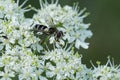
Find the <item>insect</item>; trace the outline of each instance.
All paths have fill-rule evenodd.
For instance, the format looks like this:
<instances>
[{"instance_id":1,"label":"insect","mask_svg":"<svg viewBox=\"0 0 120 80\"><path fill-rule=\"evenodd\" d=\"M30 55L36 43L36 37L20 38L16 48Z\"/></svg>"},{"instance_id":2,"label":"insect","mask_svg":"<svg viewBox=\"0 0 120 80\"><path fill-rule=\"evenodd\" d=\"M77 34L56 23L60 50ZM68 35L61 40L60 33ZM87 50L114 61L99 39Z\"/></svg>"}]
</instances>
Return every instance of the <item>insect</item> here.
<instances>
[{"instance_id":1,"label":"insect","mask_svg":"<svg viewBox=\"0 0 120 80\"><path fill-rule=\"evenodd\" d=\"M36 32L42 32L43 34L52 35L54 36L56 41L60 41L59 40L63 35L64 37L63 31L57 29L54 24L53 22L53 18L52 20L51 16L47 15L46 14L47 18L45 18L45 20L48 25L48 26L37 24L34 26L34 32L38 33Z\"/></svg>"},{"instance_id":2,"label":"insect","mask_svg":"<svg viewBox=\"0 0 120 80\"><path fill-rule=\"evenodd\" d=\"M34 27L33 31L37 33L38 32L44 32L42 33L48 34L48 27L44 25L36 24Z\"/></svg>"},{"instance_id":3,"label":"insect","mask_svg":"<svg viewBox=\"0 0 120 80\"><path fill-rule=\"evenodd\" d=\"M61 31L57 31L55 35L54 33L55 37L55 38L58 42L59 40L62 36L64 36L63 32Z\"/></svg>"},{"instance_id":4,"label":"insect","mask_svg":"<svg viewBox=\"0 0 120 80\"><path fill-rule=\"evenodd\" d=\"M38 32L42 32L44 34L50 35L54 35L56 41L60 41L58 40L64 35L63 32L64 31L59 31L58 29L54 27L50 27L50 28L44 25L36 24L34 27L34 32L37 33Z\"/></svg>"}]
</instances>

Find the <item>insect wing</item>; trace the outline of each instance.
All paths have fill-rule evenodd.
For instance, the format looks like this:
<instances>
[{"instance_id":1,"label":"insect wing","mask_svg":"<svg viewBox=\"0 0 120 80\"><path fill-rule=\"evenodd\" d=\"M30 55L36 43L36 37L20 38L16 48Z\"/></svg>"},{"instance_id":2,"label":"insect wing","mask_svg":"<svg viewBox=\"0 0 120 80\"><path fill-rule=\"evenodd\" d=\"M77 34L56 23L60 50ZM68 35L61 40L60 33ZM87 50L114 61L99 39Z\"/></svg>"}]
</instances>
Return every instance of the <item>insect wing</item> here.
<instances>
[{"instance_id":1,"label":"insect wing","mask_svg":"<svg viewBox=\"0 0 120 80\"><path fill-rule=\"evenodd\" d=\"M45 16L45 21L49 26L50 27L55 27L54 24L53 19L50 15L46 13Z\"/></svg>"}]
</instances>

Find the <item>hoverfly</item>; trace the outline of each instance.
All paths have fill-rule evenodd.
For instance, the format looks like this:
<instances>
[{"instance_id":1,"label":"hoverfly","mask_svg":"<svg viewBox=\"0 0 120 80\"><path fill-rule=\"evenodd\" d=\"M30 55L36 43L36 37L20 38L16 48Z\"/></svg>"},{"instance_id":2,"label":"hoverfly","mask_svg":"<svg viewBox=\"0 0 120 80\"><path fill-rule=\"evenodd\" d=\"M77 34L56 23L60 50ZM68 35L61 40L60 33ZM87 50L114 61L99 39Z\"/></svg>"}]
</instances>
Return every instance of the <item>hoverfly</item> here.
<instances>
[{"instance_id":1,"label":"hoverfly","mask_svg":"<svg viewBox=\"0 0 120 80\"><path fill-rule=\"evenodd\" d=\"M52 17L50 15L46 15L45 21L48 25L49 26L38 24L37 23L34 27L34 31L35 33L40 32L44 33L42 34L53 35L56 41L60 41L58 40L64 35L63 32L63 31L57 29L54 24Z\"/></svg>"}]
</instances>

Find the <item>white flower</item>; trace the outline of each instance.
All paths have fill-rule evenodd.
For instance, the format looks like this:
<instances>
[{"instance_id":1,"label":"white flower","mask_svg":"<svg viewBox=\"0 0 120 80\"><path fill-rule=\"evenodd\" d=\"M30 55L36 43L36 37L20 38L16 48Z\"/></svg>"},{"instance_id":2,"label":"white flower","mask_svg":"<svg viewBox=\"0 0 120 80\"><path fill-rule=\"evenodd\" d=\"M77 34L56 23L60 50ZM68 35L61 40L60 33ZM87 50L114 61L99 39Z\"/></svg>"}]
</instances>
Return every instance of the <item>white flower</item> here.
<instances>
[{"instance_id":1,"label":"white flower","mask_svg":"<svg viewBox=\"0 0 120 80\"><path fill-rule=\"evenodd\" d=\"M96 67L92 64L94 68L93 71L93 76L94 80L99 79L100 80L104 80L102 79L106 80L110 80L108 79L115 80L119 80L120 78L119 73L120 75L120 64L119 66L113 65L115 64L111 62L109 58L108 59L108 60L106 64L107 65L100 65L99 62L97 67Z\"/></svg>"},{"instance_id":2,"label":"white flower","mask_svg":"<svg viewBox=\"0 0 120 80\"><path fill-rule=\"evenodd\" d=\"M9 71L9 68L8 70L5 66L4 71L0 71L0 76L3 78L0 78L0 80L13 80L10 78L15 77L15 73L13 71Z\"/></svg>"},{"instance_id":3,"label":"white flower","mask_svg":"<svg viewBox=\"0 0 120 80\"><path fill-rule=\"evenodd\" d=\"M33 79L38 80L38 78L41 79L48 80L43 76L42 75L43 71L44 73L44 67L43 69L44 63L43 65L44 61L40 60L38 56L34 55L31 50L32 49L21 48L23 47L18 46L16 47L11 50L5 51L5 52L0 58L0 67L4 69L3 71L5 71L7 68L8 72L13 72L18 75L19 80L26 79L30 80ZM3 74L3 73L1 70L2 74Z\"/></svg>"},{"instance_id":4,"label":"white flower","mask_svg":"<svg viewBox=\"0 0 120 80\"><path fill-rule=\"evenodd\" d=\"M41 75L43 71L43 69L42 71L39 67L38 71L36 68L35 73L35 78L34 76L35 80L41 79L39 80L47 80L47 78Z\"/></svg>"},{"instance_id":5,"label":"white flower","mask_svg":"<svg viewBox=\"0 0 120 80\"><path fill-rule=\"evenodd\" d=\"M46 55L42 56L43 61L44 59L46 63L47 61L46 66L46 75L48 78L52 78L57 80L68 79L77 79L75 80L82 79L80 80L84 79L85 80L90 79L89 74L88 76L88 71L90 74L90 70L87 68L86 67L86 66L81 63L81 59L82 57L78 54L73 52L75 51L71 50L66 50L61 48L59 49L55 49L51 51L45 52L45 54ZM79 74L81 75L78 75Z\"/></svg>"},{"instance_id":6,"label":"white flower","mask_svg":"<svg viewBox=\"0 0 120 80\"><path fill-rule=\"evenodd\" d=\"M42 25L45 25L49 27L55 26L58 30L62 30L64 33L64 37L61 38L65 41L66 39L68 43L74 43L76 48L82 47L86 49L88 48L89 43L86 43L85 41L86 39L91 37L92 36L92 32L89 30L88 29L90 25L91 24L86 24L83 22L84 18L89 14L87 13L86 12L83 16L83 12L86 10L84 9L79 12L78 7L77 5L72 7L67 5L63 7L60 6L60 4L58 4L58 0L55 2L53 1L50 5L46 0L45 3L40 0L39 0L40 2L41 9L35 11L39 12L38 13L34 15L33 19L36 21L34 22ZM50 39L50 43L54 43L55 39L54 40L52 35Z\"/></svg>"},{"instance_id":7,"label":"white flower","mask_svg":"<svg viewBox=\"0 0 120 80\"><path fill-rule=\"evenodd\" d=\"M14 21L15 21L16 24L15 18L16 19L18 20L23 18L25 12L31 10L27 8L29 7L28 6L22 9L22 8L27 1L27 0L24 1L23 4L22 3L19 7L19 0L17 0L17 2L16 4L14 0L1 0L0 3L0 10L1 16L0 14L1 18L6 17L4 18L10 19ZM16 17L17 17L18 18L16 18Z\"/></svg>"},{"instance_id":8,"label":"white flower","mask_svg":"<svg viewBox=\"0 0 120 80\"><path fill-rule=\"evenodd\" d=\"M34 78L34 71L33 73L34 69L34 68L27 66L29 67L25 67L21 69L21 73L19 75L19 80L25 80L23 79L27 80L31 80L32 78L33 76Z\"/></svg>"},{"instance_id":9,"label":"white flower","mask_svg":"<svg viewBox=\"0 0 120 80\"><path fill-rule=\"evenodd\" d=\"M2 17L0 19L0 51L4 49L5 50L11 49L14 46L18 46L18 45L22 47L27 47L28 49L28 47L32 49L32 50L37 51L40 53L40 52L42 49L42 47L39 42L40 40L39 38L35 37L32 31L30 31L31 27L31 25L33 22L33 20L31 19L25 18L24 15L25 12L31 10L27 8L29 7L26 7L22 9L23 5L28 1L26 0L25 1L24 3L19 6L19 0L17 0L17 2L16 4L13 0L9 0L3 1L4 0L0 1L0 8L1 6L0 11L3 12L4 12ZM35 48L33 50L33 45ZM4 5L4 4L8 4L9 5ZM7 11L5 10L10 9Z\"/></svg>"},{"instance_id":10,"label":"white flower","mask_svg":"<svg viewBox=\"0 0 120 80\"><path fill-rule=\"evenodd\" d=\"M92 32L88 29L90 25L91 24L86 24L83 22L84 18L88 15L87 13L83 14L85 10L86 9L82 9L79 13L78 6L74 6L72 7L67 5L63 7L61 7L59 3L58 5L58 0L55 2L52 0L51 4L50 4L45 0L45 3L40 0L40 3L41 9L38 10L34 8L38 13L34 15L33 19L25 18L24 14L25 12L30 10L29 6L23 8L24 4L29 0L25 0L22 4L19 5L19 0L17 0L16 4L14 0L0 0L0 55L1 53L0 60L0 80L11 80L15 79L22 80L48 80L50 79L57 80L107 80L111 79L112 80L119 80L120 78L120 65L118 66L114 65L109 58L106 64L107 65L102 65L98 64L96 68L93 64L93 68L92 70L86 67L87 66L82 63L82 56L76 52L77 53L74 52L73 45L73 43L78 50L81 46L85 49L89 48L89 43L85 42L86 39L91 37L92 36ZM55 34L43 36L41 34L37 36L35 35L33 30L31 30L36 23L48 26L48 28L53 27L54 27L59 31L63 31L64 35L64 36L57 40L55 36L57 36ZM44 40L48 43L47 41L48 39L50 44L56 44L52 47L55 49L49 49L49 44L42 45L41 42ZM42 55L37 53L45 53ZM62 46L66 45L65 46L64 48L60 47ZM46 46L46 48L43 47ZM69 47L67 46L70 45ZM45 49L47 48L48 50Z\"/></svg>"}]
</instances>

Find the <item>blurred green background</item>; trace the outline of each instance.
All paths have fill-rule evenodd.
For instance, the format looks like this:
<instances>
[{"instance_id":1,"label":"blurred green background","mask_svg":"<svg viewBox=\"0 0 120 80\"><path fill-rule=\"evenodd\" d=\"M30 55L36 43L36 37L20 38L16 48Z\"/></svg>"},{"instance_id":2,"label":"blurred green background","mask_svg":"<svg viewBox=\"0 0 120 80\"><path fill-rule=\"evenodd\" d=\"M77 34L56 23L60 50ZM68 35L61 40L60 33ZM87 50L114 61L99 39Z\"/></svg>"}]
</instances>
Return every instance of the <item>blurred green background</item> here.
<instances>
[{"instance_id":1,"label":"blurred green background","mask_svg":"<svg viewBox=\"0 0 120 80\"><path fill-rule=\"evenodd\" d=\"M103 65L104 64L105 64L107 60L107 56L111 56L111 58L114 58L115 64L120 64L120 0L59 0L59 2L62 6L67 5L68 5L72 6L74 2L79 2L80 9L83 9L85 7L87 8L87 12L90 12L90 15L85 19L85 23L91 23L91 25L89 29L92 30L93 34L92 38L86 40L90 43L90 45L89 49L86 50L81 48L79 51L82 55L83 53L83 61L88 67L91 66L90 61L91 59L93 63L96 64L96 61L101 61ZM39 8L39 0L29 0L26 5L31 4L31 5L37 7L35 8ZM32 11L25 14L28 17L32 17L33 13ZM20 0L21 2L23 1L21 0ZM49 1L51 0L47 0Z\"/></svg>"}]
</instances>

